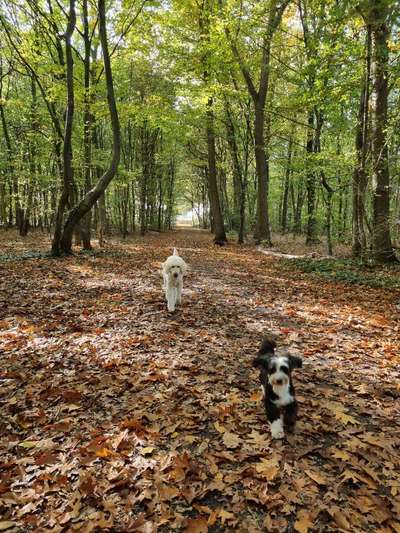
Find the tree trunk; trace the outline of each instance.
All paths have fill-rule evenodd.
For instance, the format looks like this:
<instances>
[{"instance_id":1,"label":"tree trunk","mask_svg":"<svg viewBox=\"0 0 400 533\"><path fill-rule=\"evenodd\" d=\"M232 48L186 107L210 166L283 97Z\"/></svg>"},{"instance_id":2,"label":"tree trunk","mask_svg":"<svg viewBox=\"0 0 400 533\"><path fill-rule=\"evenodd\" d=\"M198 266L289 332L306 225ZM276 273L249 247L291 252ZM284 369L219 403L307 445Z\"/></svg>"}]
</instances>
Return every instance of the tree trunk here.
<instances>
[{"instance_id":1,"label":"tree trunk","mask_svg":"<svg viewBox=\"0 0 400 533\"><path fill-rule=\"evenodd\" d=\"M99 217L99 225L98 236L99 246L102 248L105 244L105 236L107 228L106 202L105 201L105 193L100 196L98 201Z\"/></svg>"},{"instance_id":2,"label":"tree trunk","mask_svg":"<svg viewBox=\"0 0 400 533\"><path fill-rule=\"evenodd\" d=\"M74 109L74 87L72 46L71 41L76 22L75 0L70 0L69 17L67 28L65 35L66 69L67 97L67 103L63 150L63 187L57 210L55 221L55 226L51 252L52 256L59 256L62 252L61 242L64 213L65 209L72 199L73 191L72 143L72 132Z\"/></svg>"},{"instance_id":3,"label":"tree trunk","mask_svg":"<svg viewBox=\"0 0 400 533\"><path fill-rule=\"evenodd\" d=\"M65 224L61 240L60 246L62 253L71 254L73 232L76 225L93 206L98 199L103 195L107 187L116 174L120 158L120 147L121 149L119 117L116 106L112 72L108 47L105 14L105 0L98 0L99 30L101 44L103 55L104 68L107 90L107 97L113 135L112 156L109 167L104 173L94 188L89 191L79 203L69 213Z\"/></svg>"},{"instance_id":4,"label":"tree trunk","mask_svg":"<svg viewBox=\"0 0 400 533\"><path fill-rule=\"evenodd\" d=\"M368 180L366 170L366 162L368 147L369 113L370 87L371 55L371 26L367 25L367 30L365 52L365 63L363 76L361 86L360 98L356 132L355 146L356 150L356 164L353 175L353 188L352 192L353 212L352 218L353 232L352 253L355 258L361 257L366 251L367 246L364 222L365 214L365 195Z\"/></svg>"},{"instance_id":5,"label":"tree trunk","mask_svg":"<svg viewBox=\"0 0 400 533\"><path fill-rule=\"evenodd\" d=\"M387 4L383 1L378 1L371 10L371 16L374 70L373 75L373 84L375 96L374 103L374 125L372 143L372 158L374 185L373 212L373 249L374 257L377 261L386 263L396 261L396 257L392 246L389 221L390 213L390 181L388 159L387 132L388 124L387 118L389 89L388 84L388 76L389 56L388 41L390 33L388 25L388 11Z\"/></svg>"},{"instance_id":6,"label":"tree trunk","mask_svg":"<svg viewBox=\"0 0 400 533\"><path fill-rule=\"evenodd\" d=\"M208 160L208 170L207 174L208 180L208 192L210 204L210 214L213 222L211 228L214 234L214 243L224 244L227 240L226 236L219 192L218 187L216 161L215 132L213 104L213 99L210 95L207 102L206 117L206 129ZM199 15L198 21L202 43L204 47L204 52L202 57L203 75L204 84L208 89L210 81L210 56L209 58L211 2L207 1L203 2Z\"/></svg>"},{"instance_id":7,"label":"tree trunk","mask_svg":"<svg viewBox=\"0 0 400 533\"><path fill-rule=\"evenodd\" d=\"M226 97L225 98L225 108L227 135L228 145L230 150L233 168L234 201L234 212L235 229L238 229L238 243L242 244L244 241L245 215L246 195L246 179L243 173L243 166L239 154L236 138L235 126L230 105ZM237 214L239 214L239 224L237 224Z\"/></svg>"},{"instance_id":8,"label":"tree trunk","mask_svg":"<svg viewBox=\"0 0 400 533\"><path fill-rule=\"evenodd\" d=\"M219 195L217 179L215 143L214 120L213 106L211 97L208 102L208 105L206 121L207 139L208 157L208 185L211 213L213 220L213 224L214 242L223 243L227 241L222 214Z\"/></svg>"},{"instance_id":9,"label":"tree trunk","mask_svg":"<svg viewBox=\"0 0 400 533\"><path fill-rule=\"evenodd\" d=\"M281 220L281 229L284 234L287 230L288 205L289 190L289 186L291 171L292 148L293 142L293 133L289 139L288 146L287 159L287 163L285 177L284 182L282 203Z\"/></svg>"},{"instance_id":10,"label":"tree trunk","mask_svg":"<svg viewBox=\"0 0 400 533\"><path fill-rule=\"evenodd\" d=\"M37 99L36 82L33 76L31 76L31 134L32 136L29 141L29 169L30 173L28 181L28 190L26 206L25 210L21 210L21 217L20 236L27 236L29 230L31 214L33 202L34 192L36 185L36 136L39 126L37 114ZM28 70L28 75L30 74Z\"/></svg>"},{"instance_id":11,"label":"tree trunk","mask_svg":"<svg viewBox=\"0 0 400 533\"><path fill-rule=\"evenodd\" d=\"M7 170L11 180L10 193L10 200L9 221L11 226L13 222L12 212L15 211L15 219L16 225L21 233L23 219L23 215L20 203L18 179L15 172L14 163L14 153L10 135L6 118L3 99L3 82L2 63L0 63L0 113L4 138L6 146L7 158ZM14 210L12 207L12 199L14 199Z\"/></svg>"},{"instance_id":12,"label":"tree trunk","mask_svg":"<svg viewBox=\"0 0 400 533\"><path fill-rule=\"evenodd\" d=\"M142 170L141 180L140 187L140 209L139 213L140 225L140 235L145 235L147 228L147 224L146 205L148 202L148 184L150 176L149 167L149 135L147 127L147 123L145 120L141 129L141 148Z\"/></svg>"},{"instance_id":13,"label":"tree trunk","mask_svg":"<svg viewBox=\"0 0 400 533\"><path fill-rule=\"evenodd\" d=\"M264 107L265 103L257 103L255 109L254 130L255 150L255 154L257 181L257 193L256 216L256 222L254 232L254 237L257 242L265 241L269 247L272 243L269 220L268 203L269 183L269 166L264 144L264 122L265 116Z\"/></svg>"},{"instance_id":14,"label":"tree trunk","mask_svg":"<svg viewBox=\"0 0 400 533\"><path fill-rule=\"evenodd\" d=\"M233 55L238 63L254 105L254 147L256 164L257 184L257 196L256 219L254 237L257 242L264 240L268 245L272 245L269 220L268 203L269 179L269 164L266 149L264 124L266 99L268 94L270 75L270 56L273 37L281 21L284 12L290 0L283 0L279 5L278 0L272 0L268 13L268 17L263 41L259 83L257 89L248 66L244 61L235 42L232 37L228 28L224 28L229 41Z\"/></svg>"},{"instance_id":15,"label":"tree trunk","mask_svg":"<svg viewBox=\"0 0 400 533\"><path fill-rule=\"evenodd\" d=\"M84 189L85 193L89 192L91 188L92 149L91 140L91 133L93 121L93 116L91 112L91 103L92 98L90 93L91 77L91 41L89 29L88 10L88 0L83 0L82 4L83 26L83 35L85 52L84 57L84 122L83 135L84 157ZM92 250L91 241L91 210L84 217L80 226L82 239L83 249L88 250Z\"/></svg>"},{"instance_id":16,"label":"tree trunk","mask_svg":"<svg viewBox=\"0 0 400 533\"><path fill-rule=\"evenodd\" d=\"M307 245L312 245L319 241L317 239L316 202L316 187L315 172L313 166L314 163L312 157L314 153L315 138L314 129L314 110L310 110L308 116L308 127L307 131L306 156L307 173L306 178L307 202L307 219L306 242Z\"/></svg>"}]
</instances>

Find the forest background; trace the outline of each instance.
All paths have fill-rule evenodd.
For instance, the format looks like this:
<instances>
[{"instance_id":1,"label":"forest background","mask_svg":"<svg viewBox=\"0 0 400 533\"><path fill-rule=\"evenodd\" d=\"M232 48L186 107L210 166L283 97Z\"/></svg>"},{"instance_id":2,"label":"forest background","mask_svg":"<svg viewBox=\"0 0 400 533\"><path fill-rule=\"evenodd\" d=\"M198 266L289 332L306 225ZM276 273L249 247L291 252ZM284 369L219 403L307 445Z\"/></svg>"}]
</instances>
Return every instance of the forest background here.
<instances>
[{"instance_id":1,"label":"forest background","mask_svg":"<svg viewBox=\"0 0 400 533\"><path fill-rule=\"evenodd\" d=\"M218 0L160 2L151 0L114 2L102 8L89 0L67 2L29 0L1 3L0 106L2 135L0 142L0 226L16 226L22 236L35 227L52 234L52 255L71 252L73 232L77 243L90 250L94 231L102 244L105 234L172 229L178 214L189 211L201 228L211 228L217 242L224 243L228 234L242 243L251 234L259 244L273 245L272 232L300 236L311 246L323 239L328 254L333 254L336 243L351 245L352 257L393 263L399 231L400 188L399 183L399 11L394 0L355 1L317 0L245 2ZM101 8L105 17L102 39Z\"/></svg>"}]
</instances>

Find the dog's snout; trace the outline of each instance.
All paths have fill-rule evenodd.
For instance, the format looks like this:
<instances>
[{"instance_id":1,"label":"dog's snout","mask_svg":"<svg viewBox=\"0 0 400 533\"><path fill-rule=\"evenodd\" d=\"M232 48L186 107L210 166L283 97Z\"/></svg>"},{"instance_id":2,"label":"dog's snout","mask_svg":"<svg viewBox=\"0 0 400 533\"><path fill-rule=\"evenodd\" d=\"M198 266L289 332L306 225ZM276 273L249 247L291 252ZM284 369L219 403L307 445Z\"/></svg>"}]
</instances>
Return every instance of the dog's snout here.
<instances>
[{"instance_id":1,"label":"dog's snout","mask_svg":"<svg viewBox=\"0 0 400 533\"><path fill-rule=\"evenodd\" d=\"M283 380L281 379L277 379L279 380L276 380L277 385L282 385L283 384Z\"/></svg>"},{"instance_id":2,"label":"dog's snout","mask_svg":"<svg viewBox=\"0 0 400 533\"><path fill-rule=\"evenodd\" d=\"M176 271L174 274L174 278L178 278L178 274Z\"/></svg>"}]
</instances>

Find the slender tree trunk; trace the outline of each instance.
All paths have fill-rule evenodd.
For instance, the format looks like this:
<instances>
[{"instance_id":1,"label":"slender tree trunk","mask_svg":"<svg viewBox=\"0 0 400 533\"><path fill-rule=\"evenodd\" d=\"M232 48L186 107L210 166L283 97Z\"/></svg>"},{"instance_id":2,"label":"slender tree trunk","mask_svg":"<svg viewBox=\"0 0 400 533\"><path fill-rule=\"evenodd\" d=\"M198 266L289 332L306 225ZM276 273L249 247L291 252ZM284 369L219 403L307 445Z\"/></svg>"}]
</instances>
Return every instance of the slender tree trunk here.
<instances>
[{"instance_id":1,"label":"slender tree trunk","mask_svg":"<svg viewBox=\"0 0 400 533\"><path fill-rule=\"evenodd\" d=\"M83 0L82 4L83 26L83 35L85 52L84 57L84 128L83 135L84 157L84 189L85 193L89 192L91 188L92 149L91 140L92 134L93 116L91 112L91 102L92 98L90 93L91 71L91 41L89 29L88 8L88 0ZM84 217L80 226L82 239L83 249L88 250L92 250L91 241L91 210Z\"/></svg>"},{"instance_id":2,"label":"slender tree trunk","mask_svg":"<svg viewBox=\"0 0 400 533\"><path fill-rule=\"evenodd\" d=\"M149 135L147 129L147 124L145 120L141 129L141 147L142 169L140 188L140 209L139 213L140 225L140 233L142 236L146 233L147 227L146 205L147 201L147 193L149 178Z\"/></svg>"},{"instance_id":3,"label":"slender tree trunk","mask_svg":"<svg viewBox=\"0 0 400 533\"><path fill-rule=\"evenodd\" d=\"M131 231L133 234L136 230L136 204L135 185L133 181L131 184L131 207L132 205L131 214Z\"/></svg>"},{"instance_id":4,"label":"slender tree trunk","mask_svg":"<svg viewBox=\"0 0 400 533\"><path fill-rule=\"evenodd\" d=\"M213 103L211 97L208 102L207 118L206 120L208 156L208 186L211 212L213 219L213 224L214 242L223 243L227 241L225 231L221 208L217 181L216 158L215 143L214 120L214 115L212 107Z\"/></svg>"},{"instance_id":5,"label":"slender tree trunk","mask_svg":"<svg viewBox=\"0 0 400 533\"><path fill-rule=\"evenodd\" d=\"M34 192L36 185L36 141L37 143L36 135L39 127L37 113L37 99L36 82L33 76L30 77L31 85L31 137L29 141L29 168L30 174L28 180L28 191L25 211L21 210L21 223L20 232L21 236L26 236L29 230L31 214L34 198ZM30 74L28 70L28 75Z\"/></svg>"},{"instance_id":6,"label":"slender tree trunk","mask_svg":"<svg viewBox=\"0 0 400 533\"><path fill-rule=\"evenodd\" d=\"M353 207L353 234L352 251L353 257L361 257L366 251L367 245L365 228L364 224L365 214L365 195L368 180L366 170L366 162L368 147L369 113L370 87L371 55L371 26L367 24L367 29L365 52L365 64L361 87L355 144L356 152L356 164L353 175L353 191L352 195Z\"/></svg>"},{"instance_id":7,"label":"slender tree trunk","mask_svg":"<svg viewBox=\"0 0 400 533\"><path fill-rule=\"evenodd\" d=\"M265 116L264 107L265 103L257 104L256 103L254 125L255 154L257 181L257 195L256 222L254 232L254 237L257 242L265 241L268 246L272 245L272 241L270 228L268 203L269 183L269 166L265 148L264 130L265 122Z\"/></svg>"},{"instance_id":8,"label":"slender tree trunk","mask_svg":"<svg viewBox=\"0 0 400 533\"><path fill-rule=\"evenodd\" d=\"M388 159L387 132L388 124L388 98L389 90L388 81L389 53L388 42L390 33L388 25L389 12L385 0L380 0L374 4L371 13L374 70L373 83L375 96L374 103L374 126L372 144L374 191L373 203L374 207L373 228L373 249L374 257L377 261L386 263L396 261L396 257L392 245L389 221L390 215L390 181Z\"/></svg>"},{"instance_id":9,"label":"slender tree trunk","mask_svg":"<svg viewBox=\"0 0 400 533\"><path fill-rule=\"evenodd\" d=\"M288 204L289 190L289 186L291 171L292 148L293 142L293 133L289 139L288 146L287 159L287 163L284 182L282 203L281 222L281 229L284 234L287 230Z\"/></svg>"},{"instance_id":10,"label":"slender tree trunk","mask_svg":"<svg viewBox=\"0 0 400 533\"><path fill-rule=\"evenodd\" d=\"M210 213L213 221L211 228L214 235L214 243L224 244L227 241L221 205L221 201L218 186L216 160L215 133L213 102L212 96L209 96L206 111L206 131L208 159L208 190L210 205ZM208 89L210 82L210 60L209 56L210 36L210 23L211 9L212 5L210 1L206 0L203 3L199 13L198 24L205 51L202 57L203 75L204 84Z\"/></svg>"},{"instance_id":11,"label":"slender tree trunk","mask_svg":"<svg viewBox=\"0 0 400 533\"><path fill-rule=\"evenodd\" d=\"M302 182L298 184L297 191L297 195L294 188L293 181L290 184L290 189L292 201L293 219L293 233L297 235L301 234L302 228L302 211L304 203L305 197L305 193Z\"/></svg>"},{"instance_id":12,"label":"slender tree trunk","mask_svg":"<svg viewBox=\"0 0 400 533\"><path fill-rule=\"evenodd\" d=\"M236 139L235 126L230 105L226 97L225 100L225 111L228 143L230 150L233 167L234 198L235 224L235 230L237 227L237 213L239 214L238 243L241 244L244 242L245 214L246 196L246 180L243 173L242 163L239 156L239 152Z\"/></svg>"},{"instance_id":13,"label":"slender tree trunk","mask_svg":"<svg viewBox=\"0 0 400 533\"><path fill-rule=\"evenodd\" d=\"M105 244L105 237L107 229L107 222L106 205L105 192L99 198L98 202L99 214L99 227L98 234L99 245L102 249Z\"/></svg>"},{"instance_id":14,"label":"slender tree trunk","mask_svg":"<svg viewBox=\"0 0 400 533\"><path fill-rule=\"evenodd\" d=\"M5 112L5 105L3 101L3 79L2 64L0 61L0 113L3 132L6 147L7 157L7 170L10 177L11 184L10 191L10 198L9 221L11 226L13 222L12 212L15 211L15 220L16 224L21 234L21 230L23 221L23 214L20 203L19 187L17 175L16 176L14 165L14 152ZM12 207L12 200L14 200L14 210Z\"/></svg>"},{"instance_id":15,"label":"slender tree trunk","mask_svg":"<svg viewBox=\"0 0 400 533\"><path fill-rule=\"evenodd\" d=\"M63 187L56 215L54 232L51 252L53 256L59 256L62 252L61 242L63 221L65 208L72 199L73 191L72 143L72 132L74 109L74 87L72 46L71 41L76 22L75 0L70 0L69 9L69 18L65 38L67 93L67 104L65 126L63 150Z\"/></svg>"},{"instance_id":16,"label":"slender tree trunk","mask_svg":"<svg viewBox=\"0 0 400 533\"><path fill-rule=\"evenodd\" d=\"M270 246L272 243L269 219L268 201L269 183L269 164L266 150L265 129L265 106L269 88L270 72L270 63L271 49L273 37L281 21L284 12L289 2L288 0L284 0L280 3L276 0L272 0L269 9L262 49L262 56L260 68L260 76L257 88L250 71L243 59L235 42L232 37L228 28L225 29L233 55L238 63L254 105L254 144L257 180L257 196L256 219L254 237L257 242L264 241Z\"/></svg>"},{"instance_id":17,"label":"slender tree trunk","mask_svg":"<svg viewBox=\"0 0 400 533\"><path fill-rule=\"evenodd\" d=\"M307 141L306 145L307 159L306 163L307 167L306 185L307 195L307 221L306 244L311 246L317 242L317 231L316 208L316 178L313 166L314 165L313 158L315 142L314 121L315 113L314 115L314 110L310 110L308 116L308 120Z\"/></svg>"},{"instance_id":18,"label":"slender tree trunk","mask_svg":"<svg viewBox=\"0 0 400 533\"><path fill-rule=\"evenodd\" d=\"M99 181L70 212L65 223L61 241L61 248L62 252L67 254L71 253L73 232L76 225L93 206L97 200L101 197L109 184L114 177L117 171L120 158L120 147L121 149L119 119L116 104L110 58L107 39L105 12L105 0L98 0L99 30L101 44L103 55L104 68L107 90L107 97L113 135L112 158L109 166L102 176Z\"/></svg>"}]
</instances>

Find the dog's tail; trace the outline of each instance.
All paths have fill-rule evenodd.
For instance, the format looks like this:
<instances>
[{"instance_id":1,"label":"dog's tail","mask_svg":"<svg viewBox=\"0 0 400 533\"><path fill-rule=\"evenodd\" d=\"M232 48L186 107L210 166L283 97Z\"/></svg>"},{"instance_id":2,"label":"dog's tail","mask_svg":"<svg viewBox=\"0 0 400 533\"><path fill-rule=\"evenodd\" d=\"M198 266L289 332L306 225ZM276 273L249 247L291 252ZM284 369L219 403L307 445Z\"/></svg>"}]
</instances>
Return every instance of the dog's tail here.
<instances>
[{"instance_id":1,"label":"dog's tail","mask_svg":"<svg viewBox=\"0 0 400 533\"><path fill-rule=\"evenodd\" d=\"M173 250L173 254L171 255L175 256L178 256L179 255L176 248L174 246Z\"/></svg>"},{"instance_id":2,"label":"dog's tail","mask_svg":"<svg viewBox=\"0 0 400 533\"><path fill-rule=\"evenodd\" d=\"M265 355L263 354L273 355L276 347L276 341L274 337L272 336L265 336L262 340L258 353L258 355Z\"/></svg>"},{"instance_id":3,"label":"dog's tail","mask_svg":"<svg viewBox=\"0 0 400 533\"><path fill-rule=\"evenodd\" d=\"M262 340L257 356L252 362L254 367L264 366L268 366L268 361L269 357L273 356L275 351L276 346L276 342L274 336L265 336Z\"/></svg>"}]
</instances>

